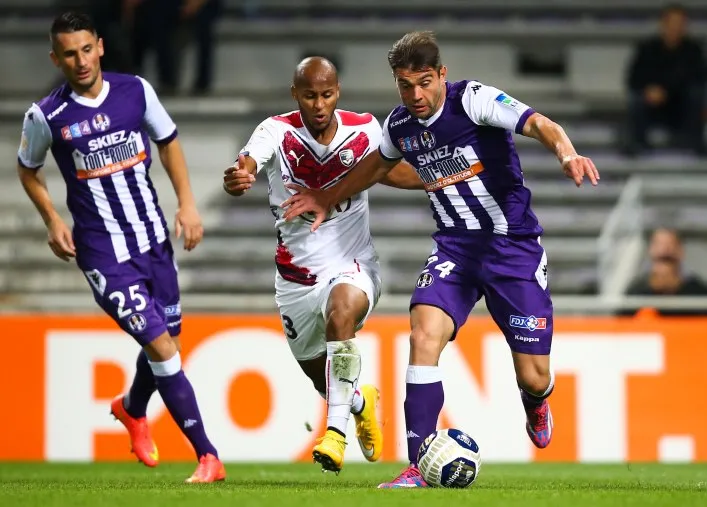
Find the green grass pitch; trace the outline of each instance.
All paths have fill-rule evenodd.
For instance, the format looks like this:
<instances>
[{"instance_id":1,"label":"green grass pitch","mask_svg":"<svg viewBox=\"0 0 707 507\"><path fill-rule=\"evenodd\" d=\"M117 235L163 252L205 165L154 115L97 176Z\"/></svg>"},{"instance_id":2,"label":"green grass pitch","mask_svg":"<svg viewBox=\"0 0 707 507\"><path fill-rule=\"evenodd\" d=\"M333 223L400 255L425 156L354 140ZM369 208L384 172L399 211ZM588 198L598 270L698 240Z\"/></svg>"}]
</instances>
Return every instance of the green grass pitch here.
<instances>
[{"instance_id":1,"label":"green grass pitch","mask_svg":"<svg viewBox=\"0 0 707 507\"><path fill-rule=\"evenodd\" d=\"M691 465L663 465L653 464L607 465L545 464L515 465L490 464L483 466L476 483L467 490L376 490L377 484L394 476L402 467L394 464L348 464L340 475L324 474L314 464L227 464L228 478L224 483L192 486L181 483L194 469L193 464L161 464L157 469L149 469L133 463L107 464L62 464L0 463L0 507L26 506L49 507L109 506L144 507L156 506L177 507L246 506L309 507L315 506L352 507L404 506L445 507L461 506L502 507L677 506L707 506L707 464Z\"/></svg>"}]
</instances>

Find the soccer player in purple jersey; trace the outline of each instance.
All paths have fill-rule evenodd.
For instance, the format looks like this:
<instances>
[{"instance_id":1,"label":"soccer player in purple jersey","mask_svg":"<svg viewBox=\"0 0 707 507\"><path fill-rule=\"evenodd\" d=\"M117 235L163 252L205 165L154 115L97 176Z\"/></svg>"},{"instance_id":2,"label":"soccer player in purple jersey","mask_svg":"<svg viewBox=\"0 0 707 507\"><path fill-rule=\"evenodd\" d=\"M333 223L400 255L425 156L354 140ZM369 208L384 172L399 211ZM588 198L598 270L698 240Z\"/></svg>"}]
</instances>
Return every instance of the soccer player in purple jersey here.
<instances>
[{"instance_id":1,"label":"soccer player in purple jersey","mask_svg":"<svg viewBox=\"0 0 707 507\"><path fill-rule=\"evenodd\" d=\"M375 184L403 159L415 167L427 192L438 230L433 236L436 245L418 279L410 302L411 352L406 378L405 412L409 465L397 478L378 487L427 487L416 466L417 453L423 439L434 431L445 399L438 362L442 350L455 336L482 295L492 316L510 346L521 398L527 417L526 430L535 447L544 448L551 442L553 423L548 400L555 384L550 364L553 311L547 279L547 258L539 239L543 231L530 206L530 192L526 186L511 132L533 137L556 155L564 173L580 187L585 176L596 186L600 175L591 160L577 154L562 127L497 88L474 81L448 82L434 35L429 32L406 33L389 51L388 58L403 105L393 110L385 121L380 149L359 163L339 184L326 190L313 190L290 185L299 192L283 203L289 220L307 211L317 214L311 230L315 230L334 204Z\"/></svg>"},{"instance_id":2,"label":"soccer player in purple jersey","mask_svg":"<svg viewBox=\"0 0 707 507\"><path fill-rule=\"evenodd\" d=\"M207 437L193 389L182 369L180 354L181 311L176 266L167 225L148 172L151 164L150 140L154 141L177 194L179 206L174 224L177 238L184 234L184 249L193 250L202 239L203 229L190 186L186 164L174 124L149 83L138 76L102 72L100 67L103 45L89 16L70 12L57 17L51 26L52 61L65 75L67 82L30 107L25 115L17 169L22 185L46 224L51 250L65 262L75 257L93 292L96 303L142 346L130 392L113 399L111 413L127 428L133 452L146 466L157 466L159 456L147 426L146 409L150 398L157 389L176 423L194 448L199 464L187 483L202 483L225 479L225 471L216 450ZM50 149L67 185L67 204L73 219L73 234L52 204L41 170Z\"/></svg>"}]
</instances>

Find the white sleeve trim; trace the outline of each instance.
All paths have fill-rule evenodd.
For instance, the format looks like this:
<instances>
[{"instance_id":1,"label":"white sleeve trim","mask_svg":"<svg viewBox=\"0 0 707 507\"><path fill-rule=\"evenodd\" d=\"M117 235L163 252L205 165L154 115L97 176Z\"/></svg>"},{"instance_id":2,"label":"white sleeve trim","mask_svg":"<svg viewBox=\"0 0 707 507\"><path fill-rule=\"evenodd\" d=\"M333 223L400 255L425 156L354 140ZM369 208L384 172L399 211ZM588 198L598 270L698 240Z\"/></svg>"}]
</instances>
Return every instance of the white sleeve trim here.
<instances>
[{"instance_id":1,"label":"white sleeve trim","mask_svg":"<svg viewBox=\"0 0 707 507\"><path fill-rule=\"evenodd\" d=\"M397 148L391 139L388 126L390 117L392 115L392 111L385 120L382 129L382 137L379 149L381 156L385 159L390 161L402 159L404 155Z\"/></svg>"},{"instance_id":2,"label":"white sleeve trim","mask_svg":"<svg viewBox=\"0 0 707 507\"><path fill-rule=\"evenodd\" d=\"M272 119L268 118L259 124L253 132L249 140L239 153L246 153L256 161L257 172L261 171L265 165L269 163L275 156L279 145L279 132Z\"/></svg>"},{"instance_id":3,"label":"white sleeve trim","mask_svg":"<svg viewBox=\"0 0 707 507\"><path fill-rule=\"evenodd\" d=\"M471 120L478 125L495 127L517 132L522 129L524 123L532 109L527 105L506 94L501 90L492 86L485 85L477 81L469 81L462 97L462 104L465 111Z\"/></svg>"},{"instance_id":4,"label":"white sleeve trim","mask_svg":"<svg viewBox=\"0 0 707 507\"><path fill-rule=\"evenodd\" d=\"M137 76L140 80L143 86L145 99L145 112L143 118L143 124L150 138L154 141L158 142L166 139L173 135L176 130L176 126L172 119L160 101L152 85L146 80L140 76Z\"/></svg>"},{"instance_id":5,"label":"white sleeve trim","mask_svg":"<svg viewBox=\"0 0 707 507\"><path fill-rule=\"evenodd\" d=\"M369 137L369 142L370 150L373 151L378 149L382 142L382 130L381 125L375 116L371 114L372 119L369 125L368 131Z\"/></svg>"},{"instance_id":6,"label":"white sleeve trim","mask_svg":"<svg viewBox=\"0 0 707 507\"><path fill-rule=\"evenodd\" d=\"M32 104L25 114L24 118L20 145L18 151L18 159L21 164L27 168L38 169L44 165L46 158L47 152L50 148L52 143L52 136L50 128L42 111L37 104Z\"/></svg>"}]
</instances>

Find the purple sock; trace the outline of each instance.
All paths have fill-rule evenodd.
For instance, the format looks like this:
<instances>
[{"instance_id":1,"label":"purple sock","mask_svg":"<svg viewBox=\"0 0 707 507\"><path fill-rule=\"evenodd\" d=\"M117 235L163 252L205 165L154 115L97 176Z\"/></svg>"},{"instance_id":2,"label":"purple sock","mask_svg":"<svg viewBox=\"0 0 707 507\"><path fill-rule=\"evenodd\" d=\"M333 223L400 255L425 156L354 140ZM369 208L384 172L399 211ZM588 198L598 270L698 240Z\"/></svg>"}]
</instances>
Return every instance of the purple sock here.
<instances>
[{"instance_id":1,"label":"purple sock","mask_svg":"<svg viewBox=\"0 0 707 507\"><path fill-rule=\"evenodd\" d=\"M520 387L521 393L521 399L525 409L530 410L536 408L542 404L544 400L548 398L552 393L554 387L553 385L551 389L542 396L537 396L532 394L528 392L524 389Z\"/></svg>"},{"instance_id":2,"label":"purple sock","mask_svg":"<svg viewBox=\"0 0 707 507\"><path fill-rule=\"evenodd\" d=\"M155 376L158 390L172 417L183 433L191 443L196 453L198 459L207 454L211 454L218 457L217 451L208 438L205 431L200 413L193 388L181 369L178 373L168 376Z\"/></svg>"},{"instance_id":3,"label":"purple sock","mask_svg":"<svg viewBox=\"0 0 707 507\"><path fill-rule=\"evenodd\" d=\"M137 367L133 382L127 395L123 400L123 404L126 411L131 417L138 418L145 417L148 403L152 395L156 389L155 379L151 368L148 362L148 357L143 349L138 356L136 364Z\"/></svg>"},{"instance_id":4,"label":"purple sock","mask_svg":"<svg viewBox=\"0 0 707 507\"><path fill-rule=\"evenodd\" d=\"M419 384L406 382L406 397L404 405L407 435L408 456L410 463L416 464L418 451L424 439L436 430L437 423L444 401L444 394L443 385L441 381L431 383Z\"/></svg>"}]
</instances>

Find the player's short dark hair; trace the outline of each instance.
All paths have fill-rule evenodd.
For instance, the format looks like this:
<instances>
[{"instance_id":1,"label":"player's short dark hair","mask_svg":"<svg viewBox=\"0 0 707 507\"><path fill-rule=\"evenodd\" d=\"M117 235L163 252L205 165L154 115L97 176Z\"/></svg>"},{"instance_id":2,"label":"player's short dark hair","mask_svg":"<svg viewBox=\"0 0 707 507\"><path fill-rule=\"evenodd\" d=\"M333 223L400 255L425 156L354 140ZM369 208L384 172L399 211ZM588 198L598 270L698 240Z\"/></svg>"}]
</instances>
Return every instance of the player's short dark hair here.
<instances>
[{"instance_id":1,"label":"player's short dark hair","mask_svg":"<svg viewBox=\"0 0 707 507\"><path fill-rule=\"evenodd\" d=\"M420 71L429 68L439 71L442 66L440 53L436 38L433 32L429 31L421 31L407 33L395 43L388 53L388 62L392 70L399 69L409 69L413 71Z\"/></svg>"},{"instance_id":2,"label":"player's short dark hair","mask_svg":"<svg viewBox=\"0 0 707 507\"><path fill-rule=\"evenodd\" d=\"M50 38L53 45L57 34L66 33L72 33L85 30L97 35L95 25L91 17L87 14L80 12L70 11L62 14L55 18L51 26L50 33Z\"/></svg>"}]
</instances>

